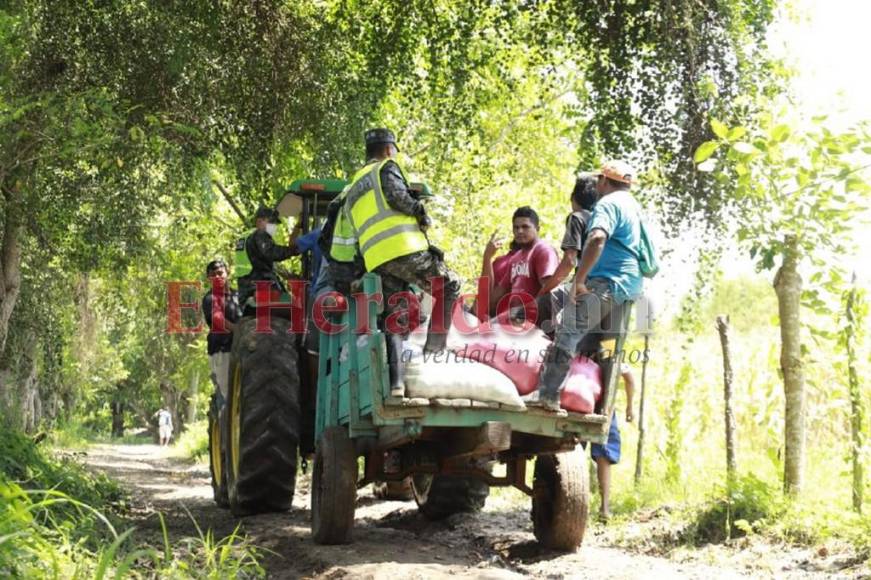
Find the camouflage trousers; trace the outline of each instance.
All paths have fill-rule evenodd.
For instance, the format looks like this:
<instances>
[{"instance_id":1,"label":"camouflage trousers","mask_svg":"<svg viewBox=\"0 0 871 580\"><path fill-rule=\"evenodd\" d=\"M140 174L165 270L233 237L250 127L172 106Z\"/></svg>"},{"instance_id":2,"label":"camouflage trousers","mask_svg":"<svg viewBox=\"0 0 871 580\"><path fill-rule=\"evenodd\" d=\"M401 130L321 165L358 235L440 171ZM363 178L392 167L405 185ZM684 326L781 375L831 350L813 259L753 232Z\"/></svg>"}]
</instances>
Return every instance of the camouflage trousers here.
<instances>
[{"instance_id":1,"label":"camouflage trousers","mask_svg":"<svg viewBox=\"0 0 871 580\"><path fill-rule=\"evenodd\" d=\"M460 281L457 275L447 267L441 259L429 251L412 254L391 260L375 269L382 279L382 289L384 294L385 318L398 308L397 304L388 304L391 295L398 292L407 291L410 284L416 285L434 297L433 308L427 341L428 350L442 350L451 322L451 313L460 293ZM433 279L441 280L443 284L443 296L435 295L433 291ZM438 325L434 330L433 326L434 322Z\"/></svg>"}]
</instances>

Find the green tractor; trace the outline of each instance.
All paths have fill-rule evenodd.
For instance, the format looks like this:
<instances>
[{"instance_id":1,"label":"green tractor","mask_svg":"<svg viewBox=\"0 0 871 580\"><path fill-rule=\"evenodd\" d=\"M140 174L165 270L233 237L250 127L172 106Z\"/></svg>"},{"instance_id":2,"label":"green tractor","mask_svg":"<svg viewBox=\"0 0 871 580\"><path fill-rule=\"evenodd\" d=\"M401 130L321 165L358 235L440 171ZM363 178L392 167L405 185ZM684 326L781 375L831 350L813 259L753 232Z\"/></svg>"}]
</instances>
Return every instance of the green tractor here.
<instances>
[{"instance_id":1,"label":"green tractor","mask_svg":"<svg viewBox=\"0 0 871 580\"><path fill-rule=\"evenodd\" d=\"M321 334L316 373L302 352L301 335L288 332L291 320L272 315L269 332L258 332L254 316L243 316L234 333L227 404L215 414L210 430L212 472L216 500L238 515L290 509L295 486L298 457L314 457L311 498L311 524L314 541L325 545L351 541L358 488L372 483L381 497L414 498L422 515L434 520L462 511L475 511L483 508L491 486L512 486L531 496L533 532L541 544L552 549L575 550L583 540L589 509L589 477L586 454L578 449L581 442L606 442L615 398L626 327L602 346L609 355L601 361L604 393L592 414L554 413L533 408L521 409L465 399L452 400L393 397L390 393L385 334L379 326L384 304L368 297L381 294L381 279L370 272L354 285L367 299L347 302L366 305L362 312L351 306L332 320L344 329L337 334ZM278 207L281 215L293 215L302 208L303 231L309 231L344 185L344 181L296 181ZM366 321L367 334L357 334L357 321ZM305 276L312 265L303 261ZM531 486L526 473L531 461Z\"/></svg>"},{"instance_id":2,"label":"green tractor","mask_svg":"<svg viewBox=\"0 0 871 580\"><path fill-rule=\"evenodd\" d=\"M258 328L254 308L248 307L235 329L229 374L228 400L222 405L214 399L210 410L209 439L211 475L215 501L238 516L290 509L295 487L298 457L309 457L314 451L315 384L303 347L301 334L290 332L292 322L287 310L272 310L268 329ZM294 181L276 207L280 217L300 216L303 236L316 228L326 213L327 204L347 185L343 180L309 180ZM302 257L302 279L308 280L313 267L310 254ZM243 271L247 261L243 244L241 255L237 252L236 268ZM282 294L278 301L292 305L292 299L288 294Z\"/></svg>"}]
</instances>

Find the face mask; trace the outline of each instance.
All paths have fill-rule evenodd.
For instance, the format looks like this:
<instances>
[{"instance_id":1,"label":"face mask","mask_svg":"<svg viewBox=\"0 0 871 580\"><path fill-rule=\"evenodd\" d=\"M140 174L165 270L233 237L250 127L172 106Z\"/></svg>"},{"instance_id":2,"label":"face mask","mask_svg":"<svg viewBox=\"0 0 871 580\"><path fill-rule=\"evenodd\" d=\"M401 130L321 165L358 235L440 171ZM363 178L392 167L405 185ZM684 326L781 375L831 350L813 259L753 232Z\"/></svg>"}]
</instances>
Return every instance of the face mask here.
<instances>
[{"instance_id":1,"label":"face mask","mask_svg":"<svg viewBox=\"0 0 871 580\"><path fill-rule=\"evenodd\" d=\"M277 224L272 223L268 223L266 226L266 231L270 236L274 236L276 232L277 228Z\"/></svg>"}]
</instances>

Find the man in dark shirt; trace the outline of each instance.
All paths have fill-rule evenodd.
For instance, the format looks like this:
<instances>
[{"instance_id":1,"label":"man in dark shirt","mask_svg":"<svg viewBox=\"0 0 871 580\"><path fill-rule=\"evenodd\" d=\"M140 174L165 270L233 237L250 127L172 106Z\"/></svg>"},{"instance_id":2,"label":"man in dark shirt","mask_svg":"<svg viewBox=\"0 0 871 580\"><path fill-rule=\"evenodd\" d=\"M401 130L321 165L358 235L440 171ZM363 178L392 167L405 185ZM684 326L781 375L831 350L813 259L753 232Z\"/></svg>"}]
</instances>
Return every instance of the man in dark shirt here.
<instances>
[{"instance_id":1,"label":"man in dark shirt","mask_svg":"<svg viewBox=\"0 0 871 580\"><path fill-rule=\"evenodd\" d=\"M212 380L222 400L226 400L227 395L230 354L232 346L232 332L234 325L241 317L241 309L239 305L237 292L230 287L228 281L228 269L223 260L214 260L207 265L206 272L211 284L211 289L202 299L202 309L205 320L210 329L207 339L207 346Z\"/></svg>"},{"instance_id":2,"label":"man in dark shirt","mask_svg":"<svg viewBox=\"0 0 871 580\"><path fill-rule=\"evenodd\" d=\"M253 297L256 289L255 282L260 281L269 281L274 290L284 294L287 290L285 286L275 271L275 262L283 261L299 254L300 250L296 243L286 246L276 244L273 239L279 223L279 216L275 210L260 206L255 215L255 230L245 241L245 248L251 267L251 272L246 276L240 278L239 299L244 308L249 299Z\"/></svg>"},{"instance_id":3,"label":"man in dark shirt","mask_svg":"<svg viewBox=\"0 0 871 580\"><path fill-rule=\"evenodd\" d=\"M588 224L598 196L596 188L596 177L591 174L582 174L577 178L570 200L572 211L567 217L564 236L561 245L563 256L553 275L542 286L537 297L540 326L548 333L552 332L555 326L554 318L564 305L565 293L557 289L577 267L586 240Z\"/></svg>"}]
</instances>

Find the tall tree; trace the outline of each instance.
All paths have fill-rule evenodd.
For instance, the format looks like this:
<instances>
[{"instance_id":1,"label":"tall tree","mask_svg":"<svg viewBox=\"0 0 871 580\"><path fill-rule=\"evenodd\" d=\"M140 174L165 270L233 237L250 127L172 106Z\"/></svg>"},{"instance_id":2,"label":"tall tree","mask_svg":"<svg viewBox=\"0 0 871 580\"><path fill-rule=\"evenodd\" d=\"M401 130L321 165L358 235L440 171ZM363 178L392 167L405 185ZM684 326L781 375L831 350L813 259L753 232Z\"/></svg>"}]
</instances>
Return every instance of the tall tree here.
<instances>
[{"instance_id":1,"label":"tall tree","mask_svg":"<svg viewBox=\"0 0 871 580\"><path fill-rule=\"evenodd\" d=\"M844 323L841 334L841 340L846 352L847 360L847 378L849 387L851 446L850 452L852 476L852 502L854 510L862 514L864 499L865 478L863 451L865 447L865 402L862 395L861 380L857 367L857 344L862 335L863 323L868 310L864 298L864 292L857 287L857 279L854 271L850 287L845 293L845 308Z\"/></svg>"},{"instance_id":2,"label":"tall tree","mask_svg":"<svg viewBox=\"0 0 871 580\"><path fill-rule=\"evenodd\" d=\"M825 290L838 292L844 280L836 258L848 253L852 219L868 207L871 188L866 180L867 166L857 161L863 153L871 153L871 134L866 124L835 134L823 125L824 119L814 119L807 129L798 124L794 127L784 122L789 116L787 111L774 110L761 115L757 128L729 127L716 119L710 122L717 139L704 143L696 150L694 158L700 171L713 173L716 179L734 189L733 203L738 219L738 235L761 271L775 269L774 288L777 295L781 336L781 366L785 397L785 438L784 488L791 495L800 494L804 481L806 430L801 309L803 305L827 315L828 307L819 294ZM808 288L803 283L801 268L813 269Z\"/></svg>"}]
</instances>

